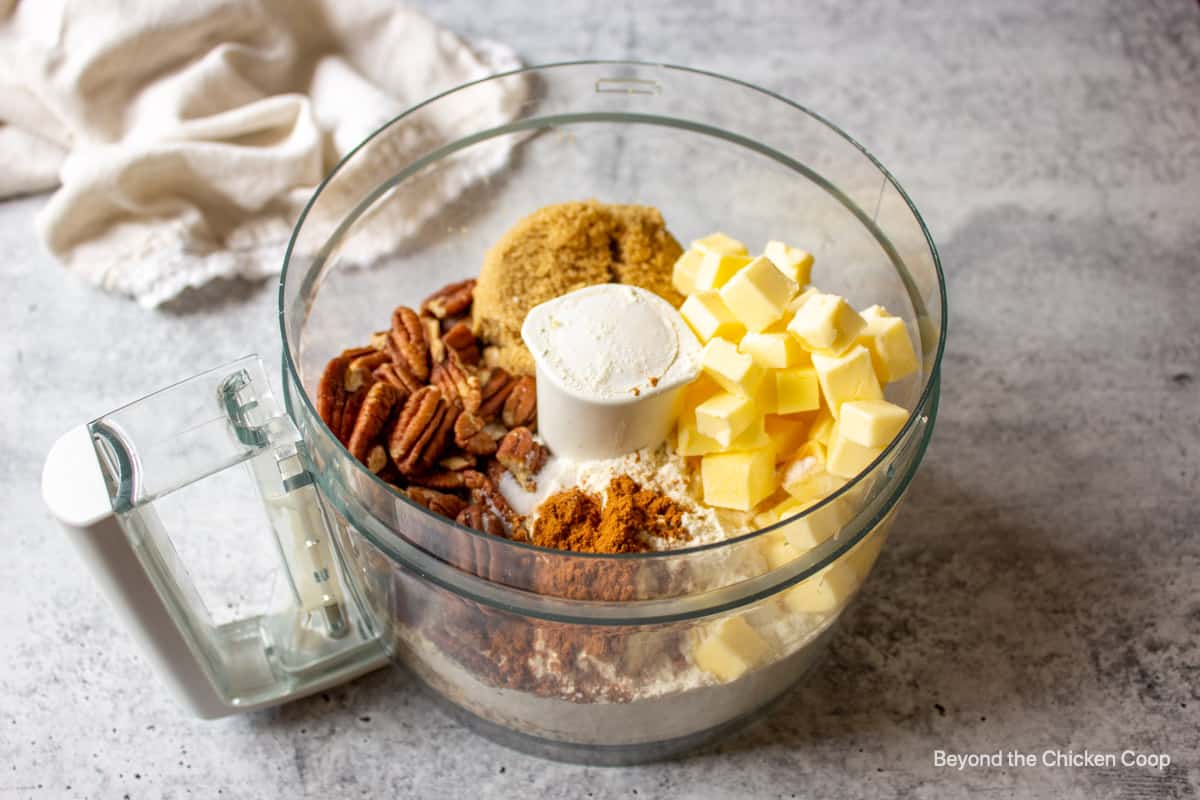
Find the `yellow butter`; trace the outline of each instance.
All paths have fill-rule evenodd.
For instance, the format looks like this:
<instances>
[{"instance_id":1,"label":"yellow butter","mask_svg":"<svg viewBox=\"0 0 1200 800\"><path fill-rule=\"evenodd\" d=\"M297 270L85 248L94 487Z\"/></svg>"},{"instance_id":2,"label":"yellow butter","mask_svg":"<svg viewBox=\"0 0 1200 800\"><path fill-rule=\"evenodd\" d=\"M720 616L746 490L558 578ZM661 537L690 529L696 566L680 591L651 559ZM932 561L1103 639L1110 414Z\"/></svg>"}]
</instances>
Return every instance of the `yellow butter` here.
<instances>
[{"instance_id":1,"label":"yellow butter","mask_svg":"<svg viewBox=\"0 0 1200 800\"><path fill-rule=\"evenodd\" d=\"M676 451L682 456L699 456L717 452L757 449L771 444L771 439L766 433L762 417L758 416L726 446L717 440L698 431L694 416L690 419L681 419L676 430Z\"/></svg>"},{"instance_id":2,"label":"yellow butter","mask_svg":"<svg viewBox=\"0 0 1200 800\"><path fill-rule=\"evenodd\" d=\"M801 366L791 368L774 370L775 390L773 409L776 414L790 414L818 410L821 406L821 391L817 372L813 366Z\"/></svg>"},{"instance_id":3,"label":"yellow butter","mask_svg":"<svg viewBox=\"0 0 1200 800\"><path fill-rule=\"evenodd\" d=\"M793 315L810 299L823 293L811 285L804 288L788 302L786 317L789 315Z\"/></svg>"},{"instance_id":4,"label":"yellow butter","mask_svg":"<svg viewBox=\"0 0 1200 800\"><path fill-rule=\"evenodd\" d=\"M785 536L774 532L763 536L760 550L769 569L774 569L793 560L799 554L788 542ZM777 516L768 524L772 524L779 520Z\"/></svg>"},{"instance_id":5,"label":"yellow butter","mask_svg":"<svg viewBox=\"0 0 1200 800\"><path fill-rule=\"evenodd\" d=\"M675 445L677 454L684 456L699 456L722 449L719 442L699 432L696 427L694 412L689 420L681 417L677 424Z\"/></svg>"},{"instance_id":6,"label":"yellow butter","mask_svg":"<svg viewBox=\"0 0 1200 800\"><path fill-rule=\"evenodd\" d=\"M754 362L750 356L739 352L734 344L722 338L713 338L707 342L702 354L701 365L705 372L709 375L728 392L753 396L759 391L766 376L764 368Z\"/></svg>"},{"instance_id":7,"label":"yellow butter","mask_svg":"<svg viewBox=\"0 0 1200 800\"><path fill-rule=\"evenodd\" d=\"M788 301L798 292L798 285L777 268L767 257L759 256L743 267L721 287L720 293L727 307L749 331L760 332L783 317Z\"/></svg>"},{"instance_id":8,"label":"yellow butter","mask_svg":"<svg viewBox=\"0 0 1200 800\"><path fill-rule=\"evenodd\" d=\"M823 405L810 427L809 434L809 439L827 446L831 435L835 421L827 407Z\"/></svg>"},{"instance_id":9,"label":"yellow butter","mask_svg":"<svg viewBox=\"0 0 1200 800\"><path fill-rule=\"evenodd\" d=\"M764 254L784 274L801 286L810 283L811 275L811 270L814 260L811 254L801 249L792 247L781 241L769 241L764 249Z\"/></svg>"},{"instance_id":10,"label":"yellow butter","mask_svg":"<svg viewBox=\"0 0 1200 800\"><path fill-rule=\"evenodd\" d=\"M783 596L785 605L792 611L798 613L828 613L834 611L850 599L859 584L858 577L853 569L840 562L831 565L819 573L785 592Z\"/></svg>"},{"instance_id":11,"label":"yellow butter","mask_svg":"<svg viewBox=\"0 0 1200 800\"><path fill-rule=\"evenodd\" d=\"M776 451L777 460L785 460L791 458L804 444L811 422L809 415L783 416L771 413L764 417L764 425L765 433L769 436Z\"/></svg>"},{"instance_id":12,"label":"yellow butter","mask_svg":"<svg viewBox=\"0 0 1200 800\"><path fill-rule=\"evenodd\" d=\"M908 331L902 319L891 315L881 306L876 305L864 310L862 316L867 324L856 340L869 350L878 379L883 383L891 383L906 377L918 369L918 362Z\"/></svg>"},{"instance_id":13,"label":"yellow butter","mask_svg":"<svg viewBox=\"0 0 1200 800\"><path fill-rule=\"evenodd\" d=\"M680 308L680 313L703 344L716 336L732 340L737 340L743 337L745 329L741 322L730 312L718 292L709 290L697 292L688 296Z\"/></svg>"},{"instance_id":14,"label":"yellow butter","mask_svg":"<svg viewBox=\"0 0 1200 800\"><path fill-rule=\"evenodd\" d=\"M803 365L810 362L809 356L796 339L785 331L774 332L747 332L741 338L737 348L742 352L749 355L759 364L768 368L784 368Z\"/></svg>"},{"instance_id":15,"label":"yellow butter","mask_svg":"<svg viewBox=\"0 0 1200 800\"><path fill-rule=\"evenodd\" d=\"M830 500L815 508L820 501L807 502L792 498L793 506L789 508L791 515L807 510L805 514L787 523L782 530L790 545L799 553L805 553L835 535L849 522L852 515L850 506L841 498Z\"/></svg>"},{"instance_id":16,"label":"yellow butter","mask_svg":"<svg viewBox=\"0 0 1200 800\"><path fill-rule=\"evenodd\" d=\"M879 447L888 444L902 429L908 418L908 412L902 407L884 400L855 400L843 403L840 407L838 425L842 436L854 443L868 447Z\"/></svg>"},{"instance_id":17,"label":"yellow butter","mask_svg":"<svg viewBox=\"0 0 1200 800\"><path fill-rule=\"evenodd\" d=\"M680 256L675 263L672 273L672 283L675 289L681 294L687 296L697 291L696 280L704 254L697 250L689 249Z\"/></svg>"},{"instance_id":18,"label":"yellow butter","mask_svg":"<svg viewBox=\"0 0 1200 800\"><path fill-rule=\"evenodd\" d=\"M769 446L753 450L703 455L701 462L701 478L705 503L712 506L745 511L750 511L760 502L773 493L778 483L774 467L775 459L773 448Z\"/></svg>"},{"instance_id":19,"label":"yellow butter","mask_svg":"<svg viewBox=\"0 0 1200 800\"><path fill-rule=\"evenodd\" d=\"M846 480L825 470L827 454L823 452L818 454L805 454L811 461L807 463L807 468L801 468L806 464L801 458L790 462L782 477L784 489L795 498L810 505L823 499L845 485ZM812 446L824 450L823 446L813 441Z\"/></svg>"},{"instance_id":20,"label":"yellow butter","mask_svg":"<svg viewBox=\"0 0 1200 800\"><path fill-rule=\"evenodd\" d=\"M734 255L711 253L705 253L696 272L695 285L697 291L719 289L742 268L751 262L751 258L746 255Z\"/></svg>"},{"instance_id":21,"label":"yellow butter","mask_svg":"<svg viewBox=\"0 0 1200 800\"><path fill-rule=\"evenodd\" d=\"M840 296L820 293L814 293L797 310L787 328L808 351L829 355L840 354L853 344L866 325L862 317Z\"/></svg>"},{"instance_id":22,"label":"yellow butter","mask_svg":"<svg viewBox=\"0 0 1200 800\"><path fill-rule=\"evenodd\" d=\"M741 676L762 661L769 651L769 644L740 616L725 618L712 625L703 639L693 650L693 658L697 666L724 681L731 681Z\"/></svg>"},{"instance_id":23,"label":"yellow butter","mask_svg":"<svg viewBox=\"0 0 1200 800\"><path fill-rule=\"evenodd\" d=\"M839 417L841 403L852 400L881 400L883 396L881 387L875 375L869 352L862 345L856 345L841 355L833 356L813 353L812 358L826 405L835 419Z\"/></svg>"},{"instance_id":24,"label":"yellow butter","mask_svg":"<svg viewBox=\"0 0 1200 800\"><path fill-rule=\"evenodd\" d=\"M721 232L716 232L691 242L691 248L705 254L728 255L748 255L748 250L745 244Z\"/></svg>"},{"instance_id":25,"label":"yellow butter","mask_svg":"<svg viewBox=\"0 0 1200 800\"><path fill-rule=\"evenodd\" d=\"M722 448L729 446L739 434L748 429L757 418L761 426L761 412L756 402L750 396L723 392L705 400L695 408L696 428L699 433L719 443Z\"/></svg>"},{"instance_id":26,"label":"yellow butter","mask_svg":"<svg viewBox=\"0 0 1200 800\"><path fill-rule=\"evenodd\" d=\"M831 474L846 478L852 478L864 470L882 453L883 447L866 447L849 440L840 432L840 421L835 425L827 450L825 469Z\"/></svg>"},{"instance_id":27,"label":"yellow butter","mask_svg":"<svg viewBox=\"0 0 1200 800\"><path fill-rule=\"evenodd\" d=\"M685 386L680 393L679 406L679 414L682 418L689 412L693 412L697 405L722 391L721 386L712 378L702 371L695 380Z\"/></svg>"}]
</instances>

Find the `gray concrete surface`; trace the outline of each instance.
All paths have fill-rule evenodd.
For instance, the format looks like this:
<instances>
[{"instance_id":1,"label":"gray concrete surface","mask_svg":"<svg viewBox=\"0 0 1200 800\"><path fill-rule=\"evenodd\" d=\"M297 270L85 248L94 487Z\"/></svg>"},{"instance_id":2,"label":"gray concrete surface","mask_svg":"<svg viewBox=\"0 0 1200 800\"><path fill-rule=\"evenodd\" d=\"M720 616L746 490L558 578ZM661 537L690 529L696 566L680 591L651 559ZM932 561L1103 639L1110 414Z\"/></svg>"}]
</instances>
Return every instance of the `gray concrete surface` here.
<instances>
[{"instance_id":1,"label":"gray concrete surface","mask_svg":"<svg viewBox=\"0 0 1200 800\"><path fill-rule=\"evenodd\" d=\"M813 2L660 4L618 0L605 3L452 0L428 6L431 15L462 33L509 41L529 63L588 57L640 57L712 69L759 83L822 111L868 144L911 193L941 246L952 306L941 418L927 461L863 600L836 639L827 666L767 722L723 745L677 762L624 769L588 768L538 761L479 739L446 718L404 676L388 671L284 708L215 722L190 721L166 696L41 506L36 485L44 453L62 429L191 372L252 350L275 355L274 286L233 283L210 288L156 314L82 285L44 256L31 230L40 197L0 205L0 503L6 567L0 601L0 797L520 796L525 797L962 797L974 792L1031 798L1193 797L1200 788L1200 311L1200 7L1190 0L967 3ZM935 752L1131 750L1171 755L1169 769L1014 767L956 770L934 766Z\"/></svg>"}]
</instances>

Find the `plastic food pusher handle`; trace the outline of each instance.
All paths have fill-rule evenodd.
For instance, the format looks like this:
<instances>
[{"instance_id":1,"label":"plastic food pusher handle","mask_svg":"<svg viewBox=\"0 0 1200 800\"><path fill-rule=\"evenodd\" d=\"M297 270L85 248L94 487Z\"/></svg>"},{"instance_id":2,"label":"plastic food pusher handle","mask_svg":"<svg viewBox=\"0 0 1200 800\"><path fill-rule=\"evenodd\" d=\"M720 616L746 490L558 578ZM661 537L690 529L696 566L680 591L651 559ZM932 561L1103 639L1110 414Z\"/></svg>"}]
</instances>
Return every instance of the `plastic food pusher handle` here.
<instances>
[{"instance_id":1,"label":"plastic food pusher handle","mask_svg":"<svg viewBox=\"0 0 1200 800\"><path fill-rule=\"evenodd\" d=\"M174 694L197 716L211 718L281 703L340 683L386 664L386 653L351 598L330 533L329 518L302 460L303 443L292 421L277 406L260 359L251 356L181 382L68 432L54 444L43 470L43 498ZM163 527L153 503L173 491L247 462L263 497L284 568L271 612L214 626Z\"/></svg>"}]
</instances>

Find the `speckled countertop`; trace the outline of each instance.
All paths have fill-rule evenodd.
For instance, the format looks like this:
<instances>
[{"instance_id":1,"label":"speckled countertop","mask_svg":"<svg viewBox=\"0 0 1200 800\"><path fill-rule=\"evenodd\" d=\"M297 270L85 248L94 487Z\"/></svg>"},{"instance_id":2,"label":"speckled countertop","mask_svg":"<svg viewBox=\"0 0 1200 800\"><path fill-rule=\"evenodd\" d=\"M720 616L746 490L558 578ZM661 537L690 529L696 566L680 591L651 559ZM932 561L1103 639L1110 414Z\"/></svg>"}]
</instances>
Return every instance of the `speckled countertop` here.
<instances>
[{"instance_id":1,"label":"speckled countertop","mask_svg":"<svg viewBox=\"0 0 1200 800\"><path fill-rule=\"evenodd\" d=\"M284 708L213 722L191 721L168 698L45 512L36 488L42 459L58 433L151 388L252 350L274 355L273 284L222 283L156 314L86 287L53 265L32 237L40 197L1 204L0 494L7 564L0 600L0 797L320 796L725 797L959 797L978 790L1028 798L1193 797L1200 788L1200 133L1200 6L1190 0L969 3L951 2L658 3L495 0L482 13L471 0L428 4L431 15L460 32L510 41L530 63L588 57L636 57L691 65L741 77L800 100L842 124L887 163L921 208L941 249L953 310L936 438L875 575L835 640L827 664L768 721L718 747L676 762L631 768L587 768L539 761L482 740L448 719L401 674L388 670ZM1171 755L1170 768L937 768L936 751L1134 750Z\"/></svg>"}]
</instances>

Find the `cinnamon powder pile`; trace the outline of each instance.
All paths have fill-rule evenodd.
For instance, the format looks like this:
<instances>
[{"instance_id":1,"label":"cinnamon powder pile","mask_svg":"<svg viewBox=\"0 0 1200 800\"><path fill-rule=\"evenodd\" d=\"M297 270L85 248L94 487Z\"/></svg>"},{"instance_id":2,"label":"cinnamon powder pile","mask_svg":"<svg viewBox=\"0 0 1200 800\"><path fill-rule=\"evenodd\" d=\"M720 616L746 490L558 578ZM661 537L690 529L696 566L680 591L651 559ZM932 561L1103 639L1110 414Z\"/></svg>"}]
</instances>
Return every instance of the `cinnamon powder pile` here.
<instances>
[{"instance_id":1,"label":"cinnamon powder pile","mask_svg":"<svg viewBox=\"0 0 1200 800\"><path fill-rule=\"evenodd\" d=\"M603 503L599 496L574 488L560 492L546 499L540 507L533 529L533 543L542 547L588 553L628 553L649 550L643 534L650 534L669 539L681 539L689 537L683 521L685 510L671 498L655 490L643 489L627 475L619 475L610 480Z\"/></svg>"}]
</instances>

